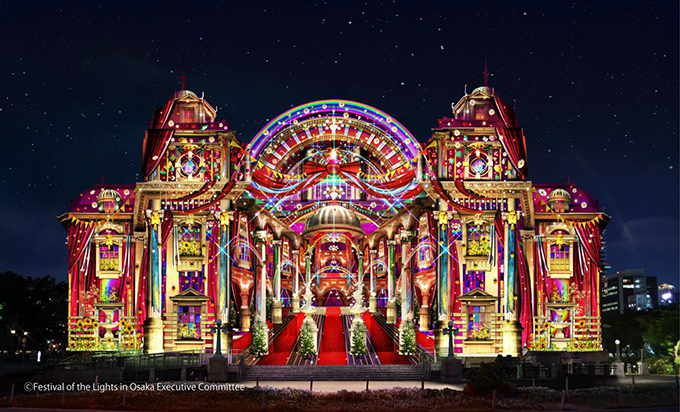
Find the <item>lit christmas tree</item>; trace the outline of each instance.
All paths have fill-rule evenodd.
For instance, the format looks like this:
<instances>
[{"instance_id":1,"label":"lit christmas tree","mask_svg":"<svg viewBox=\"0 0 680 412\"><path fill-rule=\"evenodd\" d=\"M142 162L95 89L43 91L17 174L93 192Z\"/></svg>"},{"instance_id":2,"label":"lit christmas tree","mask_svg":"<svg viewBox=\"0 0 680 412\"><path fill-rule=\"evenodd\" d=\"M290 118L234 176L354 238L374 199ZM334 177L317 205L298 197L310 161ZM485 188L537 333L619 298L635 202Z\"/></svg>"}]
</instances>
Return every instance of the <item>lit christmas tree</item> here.
<instances>
[{"instance_id":1,"label":"lit christmas tree","mask_svg":"<svg viewBox=\"0 0 680 412\"><path fill-rule=\"evenodd\" d=\"M366 327L363 322L355 324L354 329L351 336L351 342L350 353L354 355L364 355L368 353L366 343Z\"/></svg>"},{"instance_id":2,"label":"lit christmas tree","mask_svg":"<svg viewBox=\"0 0 680 412\"><path fill-rule=\"evenodd\" d=\"M312 325L306 322L302 326L300 332L300 340L299 353L305 357L309 357L313 356L317 354L314 341L314 335Z\"/></svg>"},{"instance_id":3,"label":"lit christmas tree","mask_svg":"<svg viewBox=\"0 0 680 412\"><path fill-rule=\"evenodd\" d=\"M416 341L415 328L414 323L410 320L405 320L403 324L403 329L401 332L399 353L406 356L415 355L417 350L416 347Z\"/></svg>"},{"instance_id":4,"label":"lit christmas tree","mask_svg":"<svg viewBox=\"0 0 680 412\"><path fill-rule=\"evenodd\" d=\"M253 338L249 347L250 352L256 356L263 356L268 353L267 336L266 328L264 324L261 320L257 320L254 325L251 333Z\"/></svg>"}]
</instances>

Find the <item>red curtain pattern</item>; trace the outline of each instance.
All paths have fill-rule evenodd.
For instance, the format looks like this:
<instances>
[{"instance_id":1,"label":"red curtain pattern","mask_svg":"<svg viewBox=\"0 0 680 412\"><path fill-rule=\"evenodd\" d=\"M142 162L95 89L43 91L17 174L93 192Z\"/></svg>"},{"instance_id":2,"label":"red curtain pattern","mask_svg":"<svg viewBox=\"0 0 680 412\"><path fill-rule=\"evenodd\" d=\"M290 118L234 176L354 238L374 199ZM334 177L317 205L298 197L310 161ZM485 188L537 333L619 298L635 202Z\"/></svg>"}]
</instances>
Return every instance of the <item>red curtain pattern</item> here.
<instances>
[{"instance_id":1,"label":"red curtain pattern","mask_svg":"<svg viewBox=\"0 0 680 412\"><path fill-rule=\"evenodd\" d=\"M69 249L68 262L68 273L71 280L71 301L70 306L71 316L78 316L78 311L80 300L80 295L84 286L82 280L83 277L80 272L80 267L82 263L82 259L89 244L96 225L77 224L73 223L68 227L68 245Z\"/></svg>"},{"instance_id":2,"label":"red curtain pattern","mask_svg":"<svg viewBox=\"0 0 680 412\"><path fill-rule=\"evenodd\" d=\"M142 175L146 181L148 178L158 166L161 162L168 148L171 139L174 133L174 129L151 129L146 132L146 134L143 145Z\"/></svg>"},{"instance_id":3,"label":"red curtain pattern","mask_svg":"<svg viewBox=\"0 0 680 412\"><path fill-rule=\"evenodd\" d=\"M518 312L518 318L523 327L522 336L522 341L523 345L526 344L528 338L532 333L532 316L533 318L530 287L531 287L528 267L524 250L520 240L520 236L515 236L515 253L517 253L517 277L519 278L520 286L520 291L516 305Z\"/></svg>"}]
</instances>

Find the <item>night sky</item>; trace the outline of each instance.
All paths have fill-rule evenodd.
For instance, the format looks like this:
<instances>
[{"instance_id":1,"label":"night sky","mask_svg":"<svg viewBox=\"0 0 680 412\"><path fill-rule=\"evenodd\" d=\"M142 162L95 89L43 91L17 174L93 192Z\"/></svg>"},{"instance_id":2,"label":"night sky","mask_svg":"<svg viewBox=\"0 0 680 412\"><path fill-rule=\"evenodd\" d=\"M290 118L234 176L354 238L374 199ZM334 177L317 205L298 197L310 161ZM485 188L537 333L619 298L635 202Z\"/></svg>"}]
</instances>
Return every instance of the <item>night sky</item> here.
<instances>
[{"instance_id":1,"label":"night sky","mask_svg":"<svg viewBox=\"0 0 680 412\"><path fill-rule=\"evenodd\" d=\"M549 1L522 5L488 2L301 2L275 6L286 2L156 3L111 1L102 3L82 2L59 6L51 2L3 2L0 6L0 145L0 271L11 270L27 276L49 275L66 280L66 233L56 218L69 209L69 201L96 183L132 183L139 179L142 141L152 115L180 86L181 56L186 55L187 87L218 108L218 119L229 121L242 141L249 141L266 122L286 109L312 100L338 98L359 101L382 109L400 121L422 142L428 138L438 118L451 115L451 103L483 83L484 55L487 51L491 85L504 100L515 106L527 139L529 179L537 183L563 183L568 179L593 194L612 219L607 231L608 259L614 270L639 268L677 286L679 241L678 106L678 2L626 1L606 5Z\"/></svg>"}]
</instances>

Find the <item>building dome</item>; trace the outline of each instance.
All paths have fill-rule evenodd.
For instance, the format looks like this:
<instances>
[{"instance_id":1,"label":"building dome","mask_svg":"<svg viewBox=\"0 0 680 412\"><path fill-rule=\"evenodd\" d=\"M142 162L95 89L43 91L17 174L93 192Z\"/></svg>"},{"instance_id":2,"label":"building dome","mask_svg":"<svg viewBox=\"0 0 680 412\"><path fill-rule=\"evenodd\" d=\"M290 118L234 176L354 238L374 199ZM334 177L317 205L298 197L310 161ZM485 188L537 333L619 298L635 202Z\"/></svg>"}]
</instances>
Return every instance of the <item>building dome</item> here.
<instances>
[{"instance_id":1,"label":"building dome","mask_svg":"<svg viewBox=\"0 0 680 412\"><path fill-rule=\"evenodd\" d=\"M321 208L312 214L307 220L305 228L305 232L321 228L326 228L331 227L340 229L345 228L362 230L361 222L357 216L351 211L338 204L332 204Z\"/></svg>"},{"instance_id":2,"label":"building dome","mask_svg":"<svg viewBox=\"0 0 680 412\"><path fill-rule=\"evenodd\" d=\"M121 196L116 190L110 189L105 189L100 192L97 199L98 210L103 213L112 213L117 212L120 207L121 201Z\"/></svg>"},{"instance_id":3,"label":"building dome","mask_svg":"<svg viewBox=\"0 0 680 412\"><path fill-rule=\"evenodd\" d=\"M571 197L568 191L564 189L559 188L552 191L548 197L548 204L551 209L556 212L569 212L570 208L571 201Z\"/></svg>"},{"instance_id":4,"label":"building dome","mask_svg":"<svg viewBox=\"0 0 680 412\"><path fill-rule=\"evenodd\" d=\"M174 93L171 99L180 99L184 97L189 96L194 98L198 98L196 94L194 92L187 90L181 90Z\"/></svg>"},{"instance_id":5,"label":"building dome","mask_svg":"<svg viewBox=\"0 0 680 412\"><path fill-rule=\"evenodd\" d=\"M490 87L486 86L481 86L474 89L471 94L475 94L480 93L484 94L488 96L492 96L493 94L492 90Z\"/></svg>"}]
</instances>

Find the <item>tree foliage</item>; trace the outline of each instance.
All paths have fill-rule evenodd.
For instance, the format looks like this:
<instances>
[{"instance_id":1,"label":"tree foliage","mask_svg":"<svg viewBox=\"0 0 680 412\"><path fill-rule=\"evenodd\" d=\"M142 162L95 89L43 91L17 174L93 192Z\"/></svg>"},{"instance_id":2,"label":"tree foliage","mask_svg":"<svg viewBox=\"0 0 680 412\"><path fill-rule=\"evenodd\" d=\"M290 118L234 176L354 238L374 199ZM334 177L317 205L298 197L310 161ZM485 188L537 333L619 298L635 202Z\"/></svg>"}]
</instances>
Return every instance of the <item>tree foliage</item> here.
<instances>
[{"instance_id":1,"label":"tree foliage","mask_svg":"<svg viewBox=\"0 0 680 412\"><path fill-rule=\"evenodd\" d=\"M403 355L415 355L417 351L416 344L415 326L413 322L408 320L403 320L403 328L400 343L399 353Z\"/></svg>"},{"instance_id":2,"label":"tree foliage","mask_svg":"<svg viewBox=\"0 0 680 412\"><path fill-rule=\"evenodd\" d=\"M355 324L353 332L351 336L350 353L354 355L364 355L368 353L366 342L366 328L365 323L361 322Z\"/></svg>"},{"instance_id":3,"label":"tree foliage","mask_svg":"<svg viewBox=\"0 0 680 412\"><path fill-rule=\"evenodd\" d=\"M304 322L301 328L300 333L300 341L299 352L302 356L309 357L313 356L317 354L315 347L314 338L313 328L311 324L307 322Z\"/></svg>"},{"instance_id":4,"label":"tree foliage","mask_svg":"<svg viewBox=\"0 0 680 412\"><path fill-rule=\"evenodd\" d=\"M251 333L251 343L249 347L250 352L256 356L264 356L268 351L267 339L268 339L266 326L262 321L258 319L254 324Z\"/></svg>"},{"instance_id":5,"label":"tree foliage","mask_svg":"<svg viewBox=\"0 0 680 412\"><path fill-rule=\"evenodd\" d=\"M27 348L44 349L47 345L47 340L66 346L66 336L68 309L68 286L65 281L59 282L51 276L37 277L39 278L25 277L13 272L2 272L0 276L0 320L4 327L0 329L0 349L7 350L16 349L17 341L11 334L11 330L24 331L28 332Z\"/></svg>"}]
</instances>

